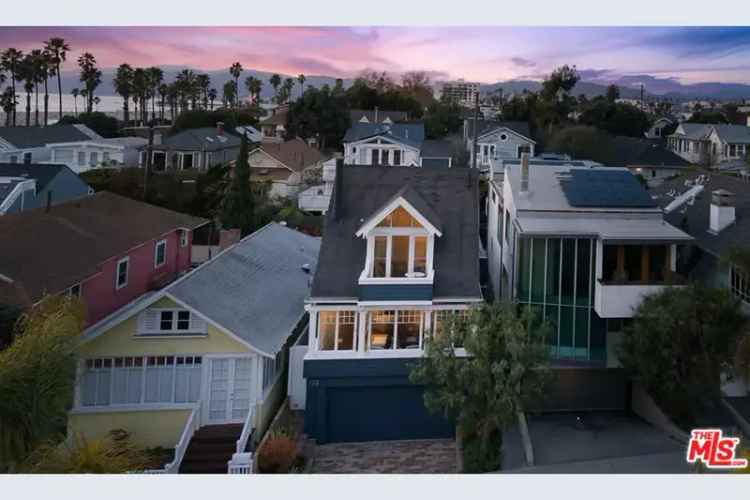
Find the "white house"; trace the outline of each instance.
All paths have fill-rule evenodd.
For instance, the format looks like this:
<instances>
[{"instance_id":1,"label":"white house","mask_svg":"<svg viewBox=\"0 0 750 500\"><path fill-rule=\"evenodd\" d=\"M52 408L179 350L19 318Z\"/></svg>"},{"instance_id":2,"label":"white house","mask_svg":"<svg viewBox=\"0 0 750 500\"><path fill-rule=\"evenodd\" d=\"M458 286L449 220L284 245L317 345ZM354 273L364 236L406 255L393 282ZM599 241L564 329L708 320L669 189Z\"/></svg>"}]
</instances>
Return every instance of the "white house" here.
<instances>
[{"instance_id":1,"label":"white house","mask_svg":"<svg viewBox=\"0 0 750 500\"><path fill-rule=\"evenodd\" d=\"M53 125L45 127L0 127L0 163L46 163L51 161L52 155L52 149L47 145L64 142L75 142L93 140L102 140L101 136L81 123L71 125Z\"/></svg>"},{"instance_id":2,"label":"white house","mask_svg":"<svg viewBox=\"0 0 750 500\"><path fill-rule=\"evenodd\" d=\"M531 138L528 123L522 122L502 122L483 120L477 120L477 168L486 168L490 166L490 161L494 159L519 159L524 152L534 157L536 142ZM472 146L474 139L474 119L464 119L463 136L466 149L470 155L470 165L473 165L474 152Z\"/></svg>"},{"instance_id":3,"label":"white house","mask_svg":"<svg viewBox=\"0 0 750 500\"><path fill-rule=\"evenodd\" d=\"M711 124L681 123L674 132L667 140L668 147L683 158L695 164L716 165L728 161L745 159L750 150L750 126L721 124Z\"/></svg>"},{"instance_id":4,"label":"white house","mask_svg":"<svg viewBox=\"0 0 750 500\"><path fill-rule=\"evenodd\" d=\"M664 136L662 133L664 129L668 127L674 123L671 119L665 117L661 117L654 121L654 122L648 130L644 134L646 138L653 139L658 139Z\"/></svg>"},{"instance_id":5,"label":"white house","mask_svg":"<svg viewBox=\"0 0 750 500\"><path fill-rule=\"evenodd\" d=\"M348 165L373 165L427 167L451 167L453 163L451 147L446 141L425 140L424 123L373 123L360 121L353 124L347 131L343 139L344 149L344 162Z\"/></svg>"},{"instance_id":6,"label":"white house","mask_svg":"<svg viewBox=\"0 0 750 500\"><path fill-rule=\"evenodd\" d=\"M123 137L119 138L97 139L82 141L51 143L46 146L51 151L50 162L66 165L78 173L98 167L137 167L139 162L139 149L147 144L148 140L138 137Z\"/></svg>"}]
</instances>

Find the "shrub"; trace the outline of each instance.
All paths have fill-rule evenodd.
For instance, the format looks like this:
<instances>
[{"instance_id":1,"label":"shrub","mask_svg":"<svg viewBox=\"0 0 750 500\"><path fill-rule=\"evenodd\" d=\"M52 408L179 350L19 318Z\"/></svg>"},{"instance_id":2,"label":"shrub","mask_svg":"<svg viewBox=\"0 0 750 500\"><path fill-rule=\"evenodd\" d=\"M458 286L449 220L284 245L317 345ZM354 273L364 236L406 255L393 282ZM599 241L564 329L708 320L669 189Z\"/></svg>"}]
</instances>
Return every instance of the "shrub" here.
<instances>
[{"instance_id":1,"label":"shrub","mask_svg":"<svg viewBox=\"0 0 750 500\"><path fill-rule=\"evenodd\" d=\"M267 473L289 473L297 458L297 447L296 442L292 436L280 432L269 437L258 452L258 467L260 472Z\"/></svg>"}]
</instances>

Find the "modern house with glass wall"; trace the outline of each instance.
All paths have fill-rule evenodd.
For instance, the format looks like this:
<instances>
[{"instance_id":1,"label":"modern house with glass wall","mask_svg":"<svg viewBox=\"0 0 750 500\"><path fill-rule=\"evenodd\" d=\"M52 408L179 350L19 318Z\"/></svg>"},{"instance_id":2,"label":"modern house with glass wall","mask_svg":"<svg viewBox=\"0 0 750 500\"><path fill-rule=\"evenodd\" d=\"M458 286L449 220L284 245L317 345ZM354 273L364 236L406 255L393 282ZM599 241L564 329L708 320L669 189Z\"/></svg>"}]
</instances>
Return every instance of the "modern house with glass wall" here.
<instances>
[{"instance_id":1,"label":"modern house with glass wall","mask_svg":"<svg viewBox=\"0 0 750 500\"><path fill-rule=\"evenodd\" d=\"M463 311L482 300L479 279L479 236L478 175L467 169L417 169L405 167L347 166L338 165L317 268L307 306L310 316L309 347L304 359L304 373L307 383L305 418L306 433L320 443L329 442L427 438L451 436L454 429L445 419L428 413L423 404L423 389L408 382L410 364L422 356L425 339L439 333L441 322L450 312Z\"/></svg>"},{"instance_id":2,"label":"modern house with glass wall","mask_svg":"<svg viewBox=\"0 0 750 500\"><path fill-rule=\"evenodd\" d=\"M488 198L488 256L491 281L495 296L529 305L552 325L548 340L552 357L558 365L600 368L617 368L616 346L623 327L646 295L684 282L676 272L677 245L692 242L692 237L666 222L656 202L627 169L603 167L588 168L565 165L536 165L525 158L518 162L493 165ZM582 404L596 407L598 403L589 401Z\"/></svg>"}]
</instances>

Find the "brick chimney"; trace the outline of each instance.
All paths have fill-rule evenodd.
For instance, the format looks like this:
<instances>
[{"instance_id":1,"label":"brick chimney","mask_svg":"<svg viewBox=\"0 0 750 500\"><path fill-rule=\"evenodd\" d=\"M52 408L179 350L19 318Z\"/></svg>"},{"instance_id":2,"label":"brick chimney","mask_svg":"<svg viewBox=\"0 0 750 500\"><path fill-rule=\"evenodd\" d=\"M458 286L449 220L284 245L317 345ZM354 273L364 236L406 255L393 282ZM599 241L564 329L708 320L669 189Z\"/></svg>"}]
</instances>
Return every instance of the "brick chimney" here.
<instances>
[{"instance_id":1,"label":"brick chimney","mask_svg":"<svg viewBox=\"0 0 750 500\"><path fill-rule=\"evenodd\" d=\"M224 122L217 122L216 125L216 131L217 135L224 135Z\"/></svg>"},{"instance_id":2,"label":"brick chimney","mask_svg":"<svg viewBox=\"0 0 750 500\"><path fill-rule=\"evenodd\" d=\"M220 229L219 246L222 251L223 250L239 242L241 238L241 232L239 228L232 229Z\"/></svg>"},{"instance_id":3,"label":"brick chimney","mask_svg":"<svg viewBox=\"0 0 750 500\"><path fill-rule=\"evenodd\" d=\"M709 233L717 234L735 222L735 209L733 197L733 193L723 189L719 189L712 192L710 210Z\"/></svg>"}]
</instances>

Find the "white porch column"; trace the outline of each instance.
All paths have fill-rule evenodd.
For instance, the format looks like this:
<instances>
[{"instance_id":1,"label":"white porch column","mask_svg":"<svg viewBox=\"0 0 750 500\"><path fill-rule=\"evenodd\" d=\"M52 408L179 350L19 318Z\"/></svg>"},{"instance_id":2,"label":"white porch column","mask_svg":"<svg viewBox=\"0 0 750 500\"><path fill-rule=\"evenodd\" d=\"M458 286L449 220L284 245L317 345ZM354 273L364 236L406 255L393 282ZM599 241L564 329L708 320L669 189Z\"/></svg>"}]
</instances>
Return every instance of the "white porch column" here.
<instances>
[{"instance_id":1,"label":"white porch column","mask_svg":"<svg viewBox=\"0 0 750 500\"><path fill-rule=\"evenodd\" d=\"M315 309L311 309L309 312L309 322L308 345L308 351L318 351L318 311Z\"/></svg>"},{"instance_id":2,"label":"white porch column","mask_svg":"<svg viewBox=\"0 0 750 500\"><path fill-rule=\"evenodd\" d=\"M367 311L361 308L357 310L357 323L358 327L357 332L357 353L364 353L366 352L365 348L367 328Z\"/></svg>"},{"instance_id":3,"label":"white porch column","mask_svg":"<svg viewBox=\"0 0 750 500\"><path fill-rule=\"evenodd\" d=\"M676 272L677 250L677 245L675 244L671 244L670 247L670 269L672 272Z\"/></svg>"},{"instance_id":4,"label":"white porch column","mask_svg":"<svg viewBox=\"0 0 750 500\"><path fill-rule=\"evenodd\" d=\"M602 279L603 275L603 240L596 240L596 253L595 272L595 276L597 281Z\"/></svg>"}]
</instances>

